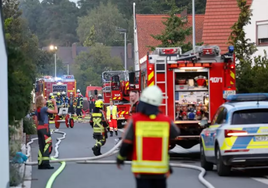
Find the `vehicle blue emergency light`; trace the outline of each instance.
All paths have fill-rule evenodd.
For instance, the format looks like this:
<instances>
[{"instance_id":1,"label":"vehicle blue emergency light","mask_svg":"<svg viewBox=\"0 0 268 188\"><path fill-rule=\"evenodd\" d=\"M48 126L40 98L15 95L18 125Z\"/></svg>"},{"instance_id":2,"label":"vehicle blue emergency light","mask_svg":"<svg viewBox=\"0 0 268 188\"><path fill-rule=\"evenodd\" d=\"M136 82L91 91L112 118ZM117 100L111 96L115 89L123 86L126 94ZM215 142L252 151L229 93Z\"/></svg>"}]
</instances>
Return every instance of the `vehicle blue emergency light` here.
<instances>
[{"instance_id":1,"label":"vehicle blue emergency light","mask_svg":"<svg viewBox=\"0 0 268 188\"><path fill-rule=\"evenodd\" d=\"M226 98L227 102L240 102L257 101L268 101L268 93L249 93L247 94L242 94L230 95Z\"/></svg>"},{"instance_id":2,"label":"vehicle blue emergency light","mask_svg":"<svg viewBox=\"0 0 268 188\"><path fill-rule=\"evenodd\" d=\"M229 53L233 53L234 51L234 46L230 46L228 47Z\"/></svg>"}]
</instances>

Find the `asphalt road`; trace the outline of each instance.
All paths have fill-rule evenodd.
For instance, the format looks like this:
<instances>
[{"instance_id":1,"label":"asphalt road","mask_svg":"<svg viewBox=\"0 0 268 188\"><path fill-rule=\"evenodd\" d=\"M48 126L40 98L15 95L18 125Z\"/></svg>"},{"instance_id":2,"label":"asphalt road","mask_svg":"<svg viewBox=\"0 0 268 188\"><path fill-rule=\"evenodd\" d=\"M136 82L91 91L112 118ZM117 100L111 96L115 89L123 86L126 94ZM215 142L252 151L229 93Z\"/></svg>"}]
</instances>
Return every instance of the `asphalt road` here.
<instances>
[{"instance_id":1,"label":"asphalt road","mask_svg":"<svg viewBox=\"0 0 268 188\"><path fill-rule=\"evenodd\" d=\"M53 188L107 188L116 187L121 188L126 187L131 188L135 188L135 182L129 165L125 165L121 170L117 169L115 165L101 164L79 164L72 162L68 162L64 170L57 178L53 184ZM91 149L94 144L94 141L92 137L92 129L88 124L76 123L74 129L66 128L63 123L59 130L67 133L66 138L61 143L59 149L59 158L77 158L94 156ZM263 177L268 171L262 173L260 170L241 172L243 171L235 171L231 177L219 177L215 171L207 172L205 178L213 185L217 188L235 187L238 188L251 188L255 187L260 188L267 188L268 184L268 179ZM174 172L168 180L168 187L172 188L173 187L201 188L205 187L198 181L198 176L199 172L195 170L179 168L174 168ZM182 163L200 166L196 153L198 152L198 145L190 150L185 150L179 147L175 147L172 151L172 163ZM31 188L45 188L47 181L56 170L61 165L53 162L54 170L38 170L36 165L32 167L32 179ZM113 137L109 137L105 145L102 149L102 153L109 151L115 144L115 136ZM37 140L32 145L32 160L36 162L38 149ZM63 135L54 133L52 136L54 145L56 142L56 138ZM115 155L106 158L101 160L115 160ZM54 125L50 126L53 130ZM51 156L55 155L53 152Z\"/></svg>"}]
</instances>

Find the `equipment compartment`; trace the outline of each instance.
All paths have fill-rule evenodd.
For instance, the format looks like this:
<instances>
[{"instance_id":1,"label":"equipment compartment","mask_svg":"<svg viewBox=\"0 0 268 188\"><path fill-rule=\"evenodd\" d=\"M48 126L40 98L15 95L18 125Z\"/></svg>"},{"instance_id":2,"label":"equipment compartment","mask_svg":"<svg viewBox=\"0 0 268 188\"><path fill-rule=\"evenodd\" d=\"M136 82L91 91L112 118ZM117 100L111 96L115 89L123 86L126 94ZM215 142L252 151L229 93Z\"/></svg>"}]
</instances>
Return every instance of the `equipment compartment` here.
<instances>
[{"instance_id":1,"label":"equipment compartment","mask_svg":"<svg viewBox=\"0 0 268 188\"><path fill-rule=\"evenodd\" d=\"M175 121L197 121L203 119L209 119L209 99L208 76L208 72L176 72L175 75Z\"/></svg>"}]
</instances>

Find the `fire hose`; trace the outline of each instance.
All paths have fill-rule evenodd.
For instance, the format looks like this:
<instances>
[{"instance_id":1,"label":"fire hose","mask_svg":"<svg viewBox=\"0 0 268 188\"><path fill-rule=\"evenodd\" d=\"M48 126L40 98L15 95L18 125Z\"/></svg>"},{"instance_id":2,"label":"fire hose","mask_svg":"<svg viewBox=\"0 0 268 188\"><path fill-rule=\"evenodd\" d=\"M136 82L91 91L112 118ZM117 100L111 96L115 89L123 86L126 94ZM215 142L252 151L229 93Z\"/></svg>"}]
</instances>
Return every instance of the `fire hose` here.
<instances>
[{"instance_id":1,"label":"fire hose","mask_svg":"<svg viewBox=\"0 0 268 188\"><path fill-rule=\"evenodd\" d=\"M66 135L67 134L63 132L55 129L55 133L59 133L64 135L60 138L57 138L58 142L55 145L55 155L51 158L50 162L53 163L57 163L61 162L62 164L59 169L53 173L48 182L47 183L46 188L51 188L53 183L58 175L63 171L66 165L66 162L76 162L79 164L116 164L116 161L109 160L105 160L101 161L96 159L101 159L112 155L118 152L118 148L119 148L122 142L122 140L119 141L112 149L105 153L99 156L91 157L78 158L74 158L56 159L54 158L58 158L59 153L58 151L59 143L60 145L62 139L65 139ZM192 169L200 171L198 178L201 183L208 188L215 188L214 186L205 179L204 178L206 172L204 168L198 166L192 165L180 164L170 163L171 167ZM34 140L36 140L39 138L34 138L28 143L27 144L27 156L30 156L30 153L31 149L30 144L32 144ZM27 162L24 164L29 165L36 165L39 163L36 161L34 162ZM131 164L131 161L125 161L125 164Z\"/></svg>"}]
</instances>

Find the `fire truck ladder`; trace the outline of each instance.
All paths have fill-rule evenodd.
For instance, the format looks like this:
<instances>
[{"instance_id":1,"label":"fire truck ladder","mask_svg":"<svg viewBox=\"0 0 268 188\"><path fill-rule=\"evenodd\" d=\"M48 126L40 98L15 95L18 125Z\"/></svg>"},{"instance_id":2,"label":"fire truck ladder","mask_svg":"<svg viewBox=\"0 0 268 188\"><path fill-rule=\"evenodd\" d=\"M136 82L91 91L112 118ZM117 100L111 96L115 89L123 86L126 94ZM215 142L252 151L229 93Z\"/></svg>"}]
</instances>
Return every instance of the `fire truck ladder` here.
<instances>
[{"instance_id":1,"label":"fire truck ladder","mask_svg":"<svg viewBox=\"0 0 268 188\"><path fill-rule=\"evenodd\" d=\"M155 69L155 85L160 86L158 87L163 88L163 87L160 87L164 85L163 98L163 102L162 102L161 106L165 106L165 114L168 115L168 111L167 100L168 99L167 92L167 71L166 66L167 68L166 63L168 61L160 61L162 62L158 61L160 62L156 62ZM158 73L163 74L164 74L164 80L160 81L158 81L157 76ZM161 71L160 69L161 66Z\"/></svg>"}]
</instances>

